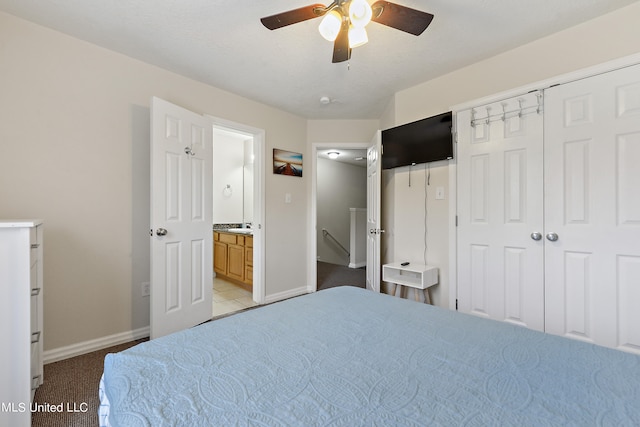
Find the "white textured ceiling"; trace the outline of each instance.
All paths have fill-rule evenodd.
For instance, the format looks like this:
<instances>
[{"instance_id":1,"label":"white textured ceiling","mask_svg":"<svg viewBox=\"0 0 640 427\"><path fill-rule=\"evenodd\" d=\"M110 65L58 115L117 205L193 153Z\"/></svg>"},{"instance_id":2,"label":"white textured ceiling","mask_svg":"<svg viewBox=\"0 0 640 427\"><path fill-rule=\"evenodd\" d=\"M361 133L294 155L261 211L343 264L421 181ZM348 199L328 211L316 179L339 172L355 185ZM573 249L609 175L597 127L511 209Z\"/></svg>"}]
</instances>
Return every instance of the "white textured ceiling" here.
<instances>
[{"instance_id":1,"label":"white textured ceiling","mask_svg":"<svg viewBox=\"0 0 640 427\"><path fill-rule=\"evenodd\" d=\"M630 4L638 0L398 0L399 4L432 13L436 16L428 29L418 37L372 22L368 27L369 43L353 50L351 61L335 64L331 62L332 44L324 40L317 31L319 18L272 31L261 26L261 17L308 5L316 1L294 0L38 0L0 0L0 10L245 97L312 119L378 119L393 93ZM324 95L333 101L325 105L318 101Z\"/></svg>"}]
</instances>

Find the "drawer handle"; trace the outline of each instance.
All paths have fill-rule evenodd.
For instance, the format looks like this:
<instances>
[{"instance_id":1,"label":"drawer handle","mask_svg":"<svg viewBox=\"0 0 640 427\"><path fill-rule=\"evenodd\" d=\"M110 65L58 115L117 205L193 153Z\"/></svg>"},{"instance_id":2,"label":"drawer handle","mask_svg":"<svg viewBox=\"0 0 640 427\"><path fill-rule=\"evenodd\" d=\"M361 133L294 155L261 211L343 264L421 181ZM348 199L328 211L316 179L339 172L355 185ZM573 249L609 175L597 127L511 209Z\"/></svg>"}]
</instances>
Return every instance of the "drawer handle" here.
<instances>
[{"instance_id":1,"label":"drawer handle","mask_svg":"<svg viewBox=\"0 0 640 427\"><path fill-rule=\"evenodd\" d=\"M33 288L31 291L31 296L35 296L39 295L39 294L41 290L41 288Z\"/></svg>"},{"instance_id":2,"label":"drawer handle","mask_svg":"<svg viewBox=\"0 0 640 427\"><path fill-rule=\"evenodd\" d=\"M41 333L42 332L38 331L31 334L31 344L38 343L40 339Z\"/></svg>"}]
</instances>

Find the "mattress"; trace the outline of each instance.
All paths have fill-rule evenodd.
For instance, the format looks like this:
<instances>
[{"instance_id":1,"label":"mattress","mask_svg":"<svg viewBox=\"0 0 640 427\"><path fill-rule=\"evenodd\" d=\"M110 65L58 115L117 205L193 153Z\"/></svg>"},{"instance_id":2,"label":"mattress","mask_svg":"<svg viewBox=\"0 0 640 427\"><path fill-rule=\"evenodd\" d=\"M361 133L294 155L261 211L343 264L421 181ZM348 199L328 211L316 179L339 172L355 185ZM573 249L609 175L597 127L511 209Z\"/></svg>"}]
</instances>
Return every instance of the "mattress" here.
<instances>
[{"instance_id":1,"label":"mattress","mask_svg":"<svg viewBox=\"0 0 640 427\"><path fill-rule=\"evenodd\" d=\"M640 425L640 356L546 334L505 323L488 320L352 287L340 287L317 292L231 316L139 345L104 358L104 394L109 403L103 425L124 426L417 426L486 425L539 426Z\"/></svg>"}]
</instances>

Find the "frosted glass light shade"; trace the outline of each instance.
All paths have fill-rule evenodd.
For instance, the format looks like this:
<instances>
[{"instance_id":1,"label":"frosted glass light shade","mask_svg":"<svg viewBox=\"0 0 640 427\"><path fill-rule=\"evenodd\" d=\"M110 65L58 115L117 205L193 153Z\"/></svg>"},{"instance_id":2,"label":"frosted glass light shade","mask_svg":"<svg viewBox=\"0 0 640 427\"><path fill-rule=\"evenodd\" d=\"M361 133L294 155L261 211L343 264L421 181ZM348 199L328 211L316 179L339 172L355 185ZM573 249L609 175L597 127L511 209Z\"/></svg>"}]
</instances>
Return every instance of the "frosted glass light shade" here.
<instances>
[{"instance_id":1,"label":"frosted glass light shade","mask_svg":"<svg viewBox=\"0 0 640 427\"><path fill-rule=\"evenodd\" d=\"M356 27L352 26L349 30L348 36L349 40L349 47L353 49L354 48L363 45L368 42L368 38L367 33L364 27Z\"/></svg>"},{"instance_id":2,"label":"frosted glass light shade","mask_svg":"<svg viewBox=\"0 0 640 427\"><path fill-rule=\"evenodd\" d=\"M335 10L330 10L323 18L319 26L319 31L323 38L329 41L333 42L337 37L340 31L342 23L342 16Z\"/></svg>"},{"instance_id":3,"label":"frosted glass light shade","mask_svg":"<svg viewBox=\"0 0 640 427\"><path fill-rule=\"evenodd\" d=\"M372 10L370 4L365 0L352 0L349 7L349 17L351 24L355 27L359 27L363 28L371 21L372 15Z\"/></svg>"}]
</instances>

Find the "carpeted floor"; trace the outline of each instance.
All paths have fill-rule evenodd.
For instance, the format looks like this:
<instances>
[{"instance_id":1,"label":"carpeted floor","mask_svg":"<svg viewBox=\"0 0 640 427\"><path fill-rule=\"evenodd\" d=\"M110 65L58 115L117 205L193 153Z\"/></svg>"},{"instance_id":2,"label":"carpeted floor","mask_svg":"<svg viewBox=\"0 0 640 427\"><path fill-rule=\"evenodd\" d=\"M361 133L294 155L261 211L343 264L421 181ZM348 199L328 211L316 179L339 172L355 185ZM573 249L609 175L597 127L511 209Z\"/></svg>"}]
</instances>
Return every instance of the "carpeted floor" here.
<instances>
[{"instance_id":1,"label":"carpeted floor","mask_svg":"<svg viewBox=\"0 0 640 427\"><path fill-rule=\"evenodd\" d=\"M334 264L318 261L317 264L317 290L321 290L335 287L348 285L357 287L366 288L366 272L365 268L356 269Z\"/></svg>"},{"instance_id":2,"label":"carpeted floor","mask_svg":"<svg viewBox=\"0 0 640 427\"><path fill-rule=\"evenodd\" d=\"M108 348L50 364L44 365L44 382L36 392L34 405L55 406L62 404L63 412L46 411L34 412L32 416L32 427L95 427L99 425L97 412L99 404L98 393L98 387L103 368L103 362L106 354L112 352L118 352L144 341L140 340Z\"/></svg>"}]
</instances>

